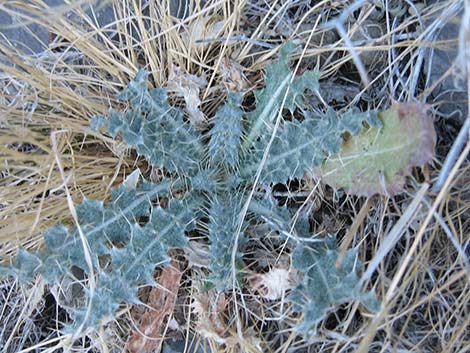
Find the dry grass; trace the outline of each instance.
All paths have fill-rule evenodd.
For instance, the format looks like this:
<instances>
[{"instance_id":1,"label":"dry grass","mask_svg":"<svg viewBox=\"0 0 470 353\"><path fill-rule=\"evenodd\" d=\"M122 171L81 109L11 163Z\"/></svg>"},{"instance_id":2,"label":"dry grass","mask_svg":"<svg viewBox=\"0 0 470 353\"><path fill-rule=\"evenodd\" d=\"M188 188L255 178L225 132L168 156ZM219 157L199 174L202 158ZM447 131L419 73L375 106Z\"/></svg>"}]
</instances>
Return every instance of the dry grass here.
<instances>
[{"instance_id":1,"label":"dry grass","mask_svg":"<svg viewBox=\"0 0 470 353\"><path fill-rule=\"evenodd\" d=\"M438 31L447 22L459 24L464 11L470 16L470 3L457 0L416 4L398 1L376 1L376 7L365 1L238 1L208 0L203 8L191 0L187 16L183 21L170 15L169 2L136 0L106 1L112 6L116 20L105 27L96 26L92 13L83 10L90 1L74 1L53 10L39 0L0 2L0 9L20 18L23 23L35 23L53 34L51 43L44 43L44 52L34 56L25 54L4 39L0 40L0 172L0 207L1 257L7 262L19 246L31 249L41 246L41 232L58 221L70 221L63 175L72 199L76 202L85 198L106 199L109 189L138 166L148 177L152 170L123 145L106 136L89 131L89 121L94 114L102 114L119 105L113 97L143 67L151 72L151 84L158 86L164 85L173 64L192 74L207 76L208 86L201 94L203 112L209 116L222 101L219 97L228 80L240 79L248 90L263 84L261 71L286 40L294 40L303 50L295 57L300 71L313 67L321 71L323 91L311 100L319 110L329 103L339 109L356 105L364 109L387 107L393 99L402 101L416 99L431 102L439 137L438 155L433 166L412 178L406 194L392 199L377 196L370 200L347 197L306 180L300 190L292 191L297 198L311 203L317 232L335 231L348 244L360 246L362 259L368 264L375 263L378 268L365 279L365 285L376 290L383 303L381 311L374 315L366 312L356 303L339 308L325 319L312 341L306 342L291 329L297 318L284 301L265 301L253 291L229 293L223 298L202 291L191 277L197 278L198 268L188 270L173 314L179 328L166 327L166 336L187 339L187 352L202 342L207 351L242 352L470 352L470 279L468 269L470 222L470 166L467 157L470 146L468 142L449 174L445 185L437 194L426 190L426 183L434 181L462 123L439 115L439 101L432 101L432 92L439 82L428 82L429 70L425 70L428 49L459 46L460 60L443 76L450 76L458 69L465 82L465 59L469 63L470 31L462 27L460 38L436 40ZM90 335L72 342L71 337L57 332L64 313L54 307L54 301L40 279L30 289L5 279L1 285L0 342L5 352L50 351L66 350L112 352L123 351L128 335L136 327L126 307L116 315L116 319ZM273 259L283 256L283 248L268 236L256 246L258 253ZM201 323L194 318L188 305L202 296L206 299L204 329L214 332L201 335ZM391 234L397 238L392 247L383 246ZM53 152L51 133L56 135L58 155ZM257 263L253 260L246 268L256 271ZM57 163L57 156L61 162L63 177Z\"/></svg>"}]
</instances>

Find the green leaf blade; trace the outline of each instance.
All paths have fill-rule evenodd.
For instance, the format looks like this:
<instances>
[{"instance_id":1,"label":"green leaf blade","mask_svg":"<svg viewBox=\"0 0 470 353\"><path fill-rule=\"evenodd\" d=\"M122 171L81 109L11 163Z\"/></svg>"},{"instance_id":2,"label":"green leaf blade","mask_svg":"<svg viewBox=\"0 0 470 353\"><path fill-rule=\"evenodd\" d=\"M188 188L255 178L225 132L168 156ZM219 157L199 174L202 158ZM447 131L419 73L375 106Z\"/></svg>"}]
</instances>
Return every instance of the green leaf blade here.
<instances>
[{"instance_id":1,"label":"green leaf blade","mask_svg":"<svg viewBox=\"0 0 470 353\"><path fill-rule=\"evenodd\" d=\"M379 305L375 293L362 291L359 287L359 278L357 274L362 264L357 259L357 249L348 250L343 258L340 267L337 263L339 251L330 240L323 242L314 243L310 246L299 244L292 255L292 266L304 273L303 281L292 291L290 300L294 305L294 311L304 314L297 327L297 331L307 337L314 333L318 324L327 314L329 310L333 309L339 305L354 300L360 300L369 310L377 310Z\"/></svg>"},{"instance_id":2,"label":"green leaf blade","mask_svg":"<svg viewBox=\"0 0 470 353\"><path fill-rule=\"evenodd\" d=\"M341 115L330 109L324 115L317 115L307 112L305 118L302 122L294 121L287 121L280 128L273 140L268 156L261 175L261 182L266 183L284 183L289 179L302 178L305 172L313 171L315 167L320 165L327 157L339 151L345 133L353 134L364 129L363 122L377 123L377 116L372 112L362 113L356 110ZM253 179L271 137L266 133L257 140L253 153L248 158L245 169L240 172L246 179Z\"/></svg>"},{"instance_id":3,"label":"green leaf blade","mask_svg":"<svg viewBox=\"0 0 470 353\"><path fill-rule=\"evenodd\" d=\"M197 169L198 163L203 159L204 149L199 136L192 126L183 121L183 111L169 105L166 91L161 88L149 89L146 82L147 73L141 70L134 80L130 82L118 97L120 100L129 101L131 107L123 112L111 109L107 120L101 117L93 117L92 126L94 128L104 125L109 133L115 138L120 132L125 143L135 148L138 154L143 156L153 165L163 167L172 172L180 172L186 174L194 174Z\"/></svg>"},{"instance_id":4,"label":"green leaf blade","mask_svg":"<svg viewBox=\"0 0 470 353\"><path fill-rule=\"evenodd\" d=\"M336 188L343 188L350 194L364 196L370 196L377 194L392 196L404 190L406 176L410 175L413 166L422 166L433 158L436 141L436 135L432 120L426 113L426 107L419 103L395 103L391 108L380 114L383 126L370 129L362 134L348 140L342 147L339 153L328 158L324 165L316 169L315 173L322 178L324 182Z\"/></svg>"}]
</instances>

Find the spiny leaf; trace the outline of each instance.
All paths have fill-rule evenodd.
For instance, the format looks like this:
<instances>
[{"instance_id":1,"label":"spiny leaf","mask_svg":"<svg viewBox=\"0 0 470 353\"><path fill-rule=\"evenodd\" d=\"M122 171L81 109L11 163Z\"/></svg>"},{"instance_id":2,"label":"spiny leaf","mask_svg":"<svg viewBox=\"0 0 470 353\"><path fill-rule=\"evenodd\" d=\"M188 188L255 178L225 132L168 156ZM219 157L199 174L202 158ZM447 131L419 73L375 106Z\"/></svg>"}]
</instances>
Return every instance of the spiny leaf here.
<instances>
[{"instance_id":1,"label":"spiny leaf","mask_svg":"<svg viewBox=\"0 0 470 353\"><path fill-rule=\"evenodd\" d=\"M121 270L121 275L132 285L142 282L150 278L153 270L156 264L162 264L168 260L167 251L172 248L183 248L186 244L187 240L184 233L187 226L191 223L192 217L192 213L191 208L182 201L175 200L171 200L167 208L155 207L152 210L150 219L143 227L134 223L128 245L118 248L114 248L111 254L113 268ZM150 272L146 269L153 268Z\"/></svg>"},{"instance_id":2,"label":"spiny leaf","mask_svg":"<svg viewBox=\"0 0 470 353\"><path fill-rule=\"evenodd\" d=\"M318 89L319 85L319 73L315 71L307 71L301 75L293 78L293 75L289 67L288 55L292 52L295 46L291 41L281 48L278 60L275 60L269 63L266 68L265 88L261 89L255 91L256 109L247 116L252 123L249 134L244 144L244 148L248 148L259 136L263 126L273 121L285 97L285 102L284 107L293 113L296 106L301 103L299 98L303 95L306 89L314 91Z\"/></svg>"},{"instance_id":3,"label":"spiny leaf","mask_svg":"<svg viewBox=\"0 0 470 353\"><path fill-rule=\"evenodd\" d=\"M81 230L85 234L88 248L92 257L93 265L97 266L99 256L109 254L108 243L113 242L123 242L128 240L131 233L131 226L150 211L152 199L161 194L167 194L169 187L169 183L155 184L145 182L135 190L128 190L122 185L112 190L112 196L106 207L102 202L94 200L85 200L77 206L77 215ZM70 228L60 224L52 227L44 232L44 236L46 248L40 251L30 253L23 250L19 251L16 263L13 268L21 281L29 281L35 273L41 273L48 283L54 283L74 265L88 273L88 266L85 261L84 246L80 237L79 230L74 226Z\"/></svg>"},{"instance_id":4,"label":"spiny leaf","mask_svg":"<svg viewBox=\"0 0 470 353\"><path fill-rule=\"evenodd\" d=\"M299 99L304 93L307 88L315 92L319 87L319 73L312 71L308 71L294 78L291 84L283 84L283 81L288 77L292 77L288 57L290 53L294 50L295 46L291 41L281 48L278 59L268 63L266 67L265 88L255 91L256 109L250 114L254 117L259 116L272 99L274 93L279 87L283 85L284 87L277 97L277 101L273 109L279 108L281 103L288 88L290 89L286 98L284 107L292 112L295 110L296 104L300 104Z\"/></svg>"},{"instance_id":5,"label":"spiny leaf","mask_svg":"<svg viewBox=\"0 0 470 353\"><path fill-rule=\"evenodd\" d=\"M316 170L316 174L322 177L324 182L336 188L345 188L349 194L370 196L374 194L379 194L392 196L403 190L406 176L410 175L412 166L421 166L428 162L434 157L436 140L436 134L431 117L426 114L427 107L420 103L394 103L391 108L381 113L380 118L383 123L383 127L375 127L358 136L352 137L343 145L339 153L328 158L324 165Z\"/></svg>"},{"instance_id":6,"label":"spiny leaf","mask_svg":"<svg viewBox=\"0 0 470 353\"><path fill-rule=\"evenodd\" d=\"M275 199L270 195L268 195L261 200L253 199L250 201L249 210L251 212L260 218L274 230L279 232L282 234L290 231L291 223L291 215L289 211L286 206L280 207Z\"/></svg>"},{"instance_id":7,"label":"spiny leaf","mask_svg":"<svg viewBox=\"0 0 470 353\"><path fill-rule=\"evenodd\" d=\"M229 92L227 103L218 110L214 118L214 125L210 132L210 141L208 147L209 155L213 163L220 163L225 164L234 169L238 163L238 159L240 143L243 132L242 119L243 111L241 108L243 93Z\"/></svg>"},{"instance_id":8,"label":"spiny leaf","mask_svg":"<svg viewBox=\"0 0 470 353\"><path fill-rule=\"evenodd\" d=\"M161 195L168 195L170 184L166 182L155 184L146 182L134 189L128 189L123 184L112 190L112 196L106 207L102 202L86 200L76 207L80 228L85 237L96 275L96 290L92 293L85 287L85 300L82 307L77 307L74 325L80 325L86 318L85 327L97 325L104 316L112 315L123 300L129 303L137 302L136 295L139 284L153 284L153 273L155 266L165 264L168 259L167 253L169 249L185 247L186 242L185 229L193 220L193 205L188 205L185 201L171 200L166 209L152 206L152 200ZM23 281L29 281L37 273L41 274L48 283L58 283L63 275L73 277L72 268L77 267L89 275L89 267L85 260L85 252L78 228L57 225L44 232L46 249L36 252L29 252L20 249L15 263L10 269L10 273L15 274ZM139 225L143 216L150 217L144 226ZM91 315L86 317L87 305L91 301ZM103 258L109 263L102 269Z\"/></svg>"},{"instance_id":9,"label":"spiny leaf","mask_svg":"<svg viewBox=\"0 0 470 353\"><path fill-rule=\"evenodd\" d=\"M191 178L191 182L192 190L194 190L211 194L216 193L218 188L218 179L217 170L211 169L213 168L203 169L201 170Z\"/></svg>"},{"instance_id":10,"label":"spiny leaf","mask_svg":"<svg viewBox=\"0 0 470 353\"><path fill-rule=\"evenodd\" d=\"M169 170L190 174L197 170L197 163L201 161L204 154L204 150L199 136L190 124L184 123L182 110L173 107L168 104L166 90L159 88L149 90L145 81L147 75L146 71L140 71L137 76L119 96L120 100L130 100L131 108L124 112L119 112L111 109L108 118L94 117L90 126L95 129L105 124L109 133L114 137L121 132L123 139L130 147L135 147L138 154L147 158L151 164L163 167Z\"/></svg>"},{"instance_id":11,"label":"spiny leaf","mask_svg":"<svg viewBox=\"0 0 470 353\"><path fill-rule=\"evenodd\" d=\"M90 291L86 291L86 300L83 306L76 309L75 324L80 324L85 319L86 305L91 299L92 307L91 313L86 322L86 327L95 326L106 316L112 316L122 302L131 303L139 303L137 296L137 291L140 285L155 285L153 274L155 267L169 263L168 251L173 248L183 248L187 241L185 234L186 227L192 220L192 209L183 201L171 200L167 208L154 207L149 220L143 227L137 224L132 225L128 242L116 247L112 247L110 252L111 258L111 264L105 269L98 269L97 289L92 296Z\"/></svg>"},{"instance_id":12,"label":"spiny leaf","mask_svg":"<svg viewBox=\"0 0 470 353\"><path fill-rule=\"evenodd\" d=\"M271 146L261 177L261 181L267 183L284 183L289 179L302 177L306 171L312 171L314 167L322 163L326 157L339 151L340 146L343 141L342 137L344 133L356 134L363 129L363 122L367 121L370 125L378 123L374 112L361 113L355 109L340 116L331 109L321 116L317 116L307 112L305 118L302 122L292 121L285 122L276 135ZM269 131L260 137L256 143L254 152L247 157L246 169L241 171L242 175L252 180L266 148L270 137Z\"/></svg>"},{"instance_id":13,"label":"spiny leaf","mask_svg":"<svg viewBox=\"0 0 470 353\"><path fill-rule=\"evenodd\" d=\"M302 281L293 291L290 298L294 305L294 310L303 314L302 320L297 327L297 331L307 337L316 331L316 327L329 311L339 305L352 300L360 300L370 311L377 311L379 304L373 292L363 292L359 286L359 278L356 272L361 269L362 264L357 260L357 249L348 250L342 259L342 264L338 267L336 263L339 255L334 237L322 242L311 243L311 247L301 243L297 246L292 256L293 267L303 272L304 276Z\"/></svg>"}]
</instances>

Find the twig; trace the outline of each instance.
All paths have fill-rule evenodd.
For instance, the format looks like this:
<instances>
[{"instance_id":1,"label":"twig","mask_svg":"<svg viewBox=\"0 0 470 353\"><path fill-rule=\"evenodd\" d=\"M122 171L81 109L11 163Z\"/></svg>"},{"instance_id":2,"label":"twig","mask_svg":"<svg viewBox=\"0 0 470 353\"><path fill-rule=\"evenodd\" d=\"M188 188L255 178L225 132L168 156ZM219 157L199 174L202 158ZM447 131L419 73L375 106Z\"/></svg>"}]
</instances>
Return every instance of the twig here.
<instances>
[{"instance_id":1,"label":"twig","mask_svg":"<svg viewBox=\"0 0 470 353\"><path fill-rule=\"evenodd\" d=\"M368 212L372 204L373 198L368 198L364 204L361 208L352 225L349 229L341 245L341 249L335 264L336 268L341 268L343 259L351 243L353 238L357 231L359 227L362 223Z\"/></svg>"},{"instance_id":2,"label":"twig","mask_svg":"<svg viewBox=\"0 0 470 353\"><path fill-rule=\"evenodd\" d=\"M399 240L407 226L412 219L421 204L429 185L424 183L421 188L413 199L413 200L399 220L390 231L386 238L377 251L375 255L369 264L367 270L363 274L358 285L362 286L372 275L380 264L382 260L391 250Z\"/></svg>"},{"instance_id":3,"label":"twig","mask_svg":"<svg viewBox=\"0 0 470 353\"><path fill-rule=\"evenodd\" d=\"M436 193L439 192L447 179L451 170L464 146L469 137L470 123L470 114L465 121L452 147L447 156L438 178L436 182L433 186L431 190Z\"/></svg>"},{"instance_id":4,"label":"twig","mask_svg":"<svg viewBox=\"0 0 470 353\"><path fill-rule=\"evenodd\" d=\"M263 42L250 38L243 34L239 35L232 36L216 38L200 39L195 41L196 44L208 43L223 42L228 41L226 42L235 41L240 41L247 42L253 45L256 45L267 48L272 49L277 47L277 45L271 44L264 42Z\"/></svg>"},{"instance_id":5,"label":"twig","mask_svg":"<svg viewBox=\"0 0 470 353\"><path fill-rule=\"evenodd\" d=\"M452 243L459 255L463 264L465 270L470 281L470 263L468 257L465 252L465 251L459 243L449 227L445 221L442 217L438 212L434 210L432 214L441 227L446 235ZM423 202L431 211L431 202L424 198Z\"/></svg>"}]
</instances>

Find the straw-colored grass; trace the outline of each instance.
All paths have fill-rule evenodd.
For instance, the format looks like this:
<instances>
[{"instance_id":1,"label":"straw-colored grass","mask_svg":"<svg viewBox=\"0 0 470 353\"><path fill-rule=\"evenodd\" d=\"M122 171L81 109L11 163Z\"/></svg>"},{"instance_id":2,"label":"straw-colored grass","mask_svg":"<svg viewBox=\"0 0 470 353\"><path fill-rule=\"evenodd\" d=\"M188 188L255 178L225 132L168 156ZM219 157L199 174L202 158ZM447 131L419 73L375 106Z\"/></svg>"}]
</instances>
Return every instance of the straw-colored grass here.
<instances>
[{"instance_id":1,"label":"straw-colored grass","mask_svg":"<svg viewBox=\"0 0 470 353\"><path fill-rule=\"evenodd\" d=\"M54 223L71 220L66 189L75 203L86 198L106 199L110 189L138 166L148 178L156 171L118 141L89 129L90 117L120 106L115 97L141 67L151 72L150 84L164 87L173 65L188 73L207 76L208 86L201 92L202 110L209 117L223 101L220 96L230 79L239 79L248 91L263 84L262 70L286 40L294 40L302 50L293 57L299 71L315 68L322 72L321 86L331 87L311 97L317 110L333 103L338 109L359 105L362 109L387 107L393 99L403 101L416 99L429 102L438 130L438 154L434 164L411 177L406 193L392 199L377 196L369 200L347 197L309 180L285 195L293 195L311 206L317 232L337 232L344 246L359 246L365 265L377 264L363 284L376 290L383 305L378 314L367 313L356 303L338 308L323 321L316 336L307 343L292 330L298 318L284 301L266 301L253 291L227 292L222 299L211 292L203 292L197 282L203 270L196 266L186 271L173 314L179 328L167 324L165 336L187 340L186 349L191 352L201 343L206 351L243 352L470 352L470 281L468 264L470 224L470 167L467 157L470 147L468 142L447 171L445 184L436 194L426 187L437 179L445 158L455 140L462 121L439 116L439 101L432 101L432 92L441 83L427 81L429 48L458 48L460 57L440 80L458 72L468 85L470 30L462 18L470 19L470 4L463 0L434 2L364 1L242 1L208 0L202 7L199 1L189 0L185 19L170 16L170 0L69 1L55 9L40 0L0 0L0 8L25 25L35 23L50 34L50 42L42 44L44 51L36 55L26 54L4 37L0 37L0 255L4 262L9 262L19 246L34 250L41 246L41 233ZM10 279L2 279L0 303L0 345L5 352L54 351L63 350L113 352L124 351L130 332L138 326L134 313L138 308L123 307L114 320L95 331L74 341L71 336L60 333L60 321L66 319L48 292L62 289L45 287L41 278L27 288ZM247 269L256 271L259 255L274 259L286 256L283 248L268 236L258 243ZM203 324L191 313L190 304L202 296L222 313L209 313ZM97 26L90 5L111 7L116 20L105 26ZM461 25L460 36L440 41L436 35L446 22ZM201 335L201 325L214 324L211 339ZM397 239L391 248L383 245L391 235ZM200 248L200 260L208 249Z\"/></svg>"}]
</instances>

